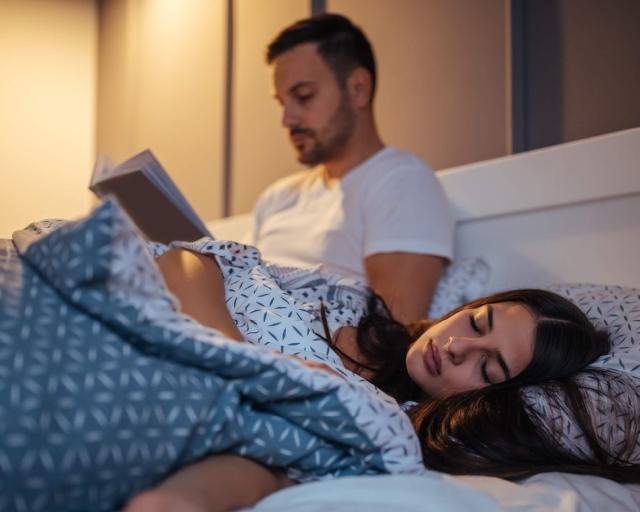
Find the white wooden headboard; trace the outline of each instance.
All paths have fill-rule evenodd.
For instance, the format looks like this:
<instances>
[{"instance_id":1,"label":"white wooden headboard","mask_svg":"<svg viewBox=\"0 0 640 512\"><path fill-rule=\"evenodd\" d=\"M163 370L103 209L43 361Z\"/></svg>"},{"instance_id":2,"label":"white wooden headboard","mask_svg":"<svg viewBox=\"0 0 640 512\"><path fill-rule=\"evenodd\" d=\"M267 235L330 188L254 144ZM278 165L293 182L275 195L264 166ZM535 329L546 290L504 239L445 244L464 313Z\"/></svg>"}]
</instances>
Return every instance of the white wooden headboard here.
<instances>
[{"instance_id":1,"label":"white wooden headboard","mask_svg":"<svg viewBox=\"0 0 640 512\"><path fill-rule=\"evenodd\" d=\"M439 176L454 206L458 222L456 236L456 257L480 256L490 264L492 271L488 292L514 287L534 286L562 282L587 282L609 284L623 284L640 288L640 127L552 147L442 171Z\"/></svg>"},{"instance_id":2,"label":"white wooden headboard","mask_svg":"<svg viewBox=\"0 0 640 512\"><path fill-rule=\"evenodd\" d=\"M487 293L508 288L534 286L564 282L586 282L608 284L622 284L640 288L640 127L566 144L440 171L438 175L453 205L458 222L456 236L456 257L481 256L492 268ZM237 238L245 232L249 215L240 215L208 223L212 231L219 238Z\"/></svg>"}]
</instances>

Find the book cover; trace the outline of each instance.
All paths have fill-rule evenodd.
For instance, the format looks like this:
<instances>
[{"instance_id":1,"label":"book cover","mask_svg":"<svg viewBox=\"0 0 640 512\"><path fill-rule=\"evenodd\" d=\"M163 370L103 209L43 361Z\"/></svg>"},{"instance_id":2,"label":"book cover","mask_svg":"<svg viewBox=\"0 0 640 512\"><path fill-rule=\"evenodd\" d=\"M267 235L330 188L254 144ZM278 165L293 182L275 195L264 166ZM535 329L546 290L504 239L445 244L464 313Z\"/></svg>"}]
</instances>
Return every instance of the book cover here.
<instances>
[{"instance_id":1,"label":"book cover","mask_svg":"<svg viewBox=\"0 0 640 512\"><path fill-rule=\"evenodd\" d=\"M146 150L116 166L105 154L99 156L94 167L89 188L100 198L110 194L115 196L123 208L147 238L154 241L165 243L175 240L193 241L204 236L211 236L204 223L186 200L162 166L150 150Z\"/></svg>"}]
</instances>

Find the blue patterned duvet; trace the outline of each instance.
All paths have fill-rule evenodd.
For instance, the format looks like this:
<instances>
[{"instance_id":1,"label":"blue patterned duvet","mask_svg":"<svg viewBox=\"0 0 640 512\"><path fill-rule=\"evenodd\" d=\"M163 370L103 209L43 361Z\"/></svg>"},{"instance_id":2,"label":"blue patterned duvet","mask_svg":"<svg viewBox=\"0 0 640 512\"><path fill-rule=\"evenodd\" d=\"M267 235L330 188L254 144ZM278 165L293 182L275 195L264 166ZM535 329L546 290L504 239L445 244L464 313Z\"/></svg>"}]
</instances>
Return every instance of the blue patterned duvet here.
<instances>
[{"instance_id":1,"label":"blue patterned duvet","mask_svg":"<svg viewBox=\"0 0 640 512\"><path fill-rule=\"evenodd\" d=\"M14 241L0 241L0 510L34 511L117 510L133 494L155 484L174 471L212 452L231 452L245 455L265 463L288 468L291 477L303 480L359 474L423 472L418 444L408 419L393 400L363 384L339 379L275 352L273 346L233 342L181 314L166 288L147 248L116 203L109 200L82 221L62 224L50 233L34 227L14 234ZM291 346L303 333L285 332Z\"/></svg>"}]
</instances>

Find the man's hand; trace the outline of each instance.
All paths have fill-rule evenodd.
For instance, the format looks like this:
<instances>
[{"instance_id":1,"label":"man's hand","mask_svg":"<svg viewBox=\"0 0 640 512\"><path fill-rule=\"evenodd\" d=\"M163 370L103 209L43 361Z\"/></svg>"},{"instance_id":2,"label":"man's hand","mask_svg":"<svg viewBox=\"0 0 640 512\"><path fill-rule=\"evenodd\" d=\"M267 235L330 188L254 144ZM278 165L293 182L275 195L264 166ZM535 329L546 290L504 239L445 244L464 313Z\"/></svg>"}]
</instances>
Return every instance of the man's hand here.
<instances>
[{"instance_id":1,"label":"man's hand","mask_svg":"<svg viewBox=\"0 0 640 512\"><path fill-rule=\"evenodd\" d=\"M426 318L434 291L445 266L445 259L437 256L401 252L375 254L365 258L365 267L371 288L383 298L390 309L394 318L405 324Z\"/></svg>"}]
</instances>

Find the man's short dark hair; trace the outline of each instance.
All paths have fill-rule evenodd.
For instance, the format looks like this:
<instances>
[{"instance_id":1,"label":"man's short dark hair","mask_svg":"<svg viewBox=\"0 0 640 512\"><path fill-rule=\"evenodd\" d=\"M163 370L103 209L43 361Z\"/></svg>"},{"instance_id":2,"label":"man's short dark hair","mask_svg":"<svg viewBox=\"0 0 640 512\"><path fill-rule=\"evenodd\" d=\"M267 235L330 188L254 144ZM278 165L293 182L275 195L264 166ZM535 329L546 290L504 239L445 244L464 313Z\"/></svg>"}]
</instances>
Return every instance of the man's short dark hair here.
<instances>
[{"instance_id":1,"label":"man's short dark hair","mask_svg":"<svg viewBox=\"0 0 640 512\"><path fill-rule=\"evenodd\" d=\"M371 46L367 38L360 28L355 25L346 17L336 14L323 14L300 20L281 31L272 42L268 45L266 59L269 64L279 55L301 44L308 43L317 43L317 49L319 53L333 72L340 86L344 87L349 74L357 67L363 67L370 73L372 82L371 101L374 95L376 86L376 69L375 60Z\"/></svg>"}]
</instances>

